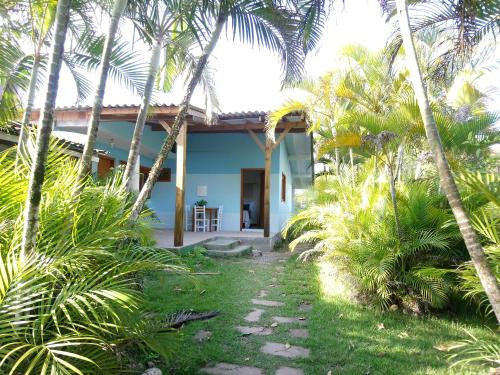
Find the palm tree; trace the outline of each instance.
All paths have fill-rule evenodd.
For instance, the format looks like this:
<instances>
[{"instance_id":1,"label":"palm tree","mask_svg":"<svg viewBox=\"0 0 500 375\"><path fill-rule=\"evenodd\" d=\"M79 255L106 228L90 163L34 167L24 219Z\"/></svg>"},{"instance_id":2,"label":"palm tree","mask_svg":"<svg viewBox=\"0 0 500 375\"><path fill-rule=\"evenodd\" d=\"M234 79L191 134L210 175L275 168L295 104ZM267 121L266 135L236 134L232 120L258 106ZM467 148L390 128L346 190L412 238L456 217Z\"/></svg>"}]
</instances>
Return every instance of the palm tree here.
<instances>
[{"instance_id":1,"label":"palm tree","mask_svg":"<svg viewBox=\"0 0 500 375\"><path fill-rule=\"evenodd\" d=\"M132 178L140 151L142 136L157 77L162 78L163 82L161 89L165 91L171 90L174 79L184 70L188 70L195 59L189 52L189 48L196 40L190 30L186 28L187 20L192 14L184 1L166 0L140 6L138 16L134 21L136 28L143 39L152 45L148 73L139 113L137 119L123 179L124 184L131 190ZM161 56L161 50L165 50L163 62ZM158 77L160 70L164 77Z\"/></svg>"},{"instance_id":2,"label":"palm tree","mask_svg":"<svg viewBox=\"0 0 500 375\"><path fill-rule=\"evenodd\" d=\"M500 323L500 289L495 276L488 264L487 258L462 202L461 198L444 152L434 116L431 110L419 65L412 36L408 7L406 0L396 0L399 24L408 67L424 125L426 134L438 171L442 189L446 196L456 219L472 261L490 302L498 322Z\"/></svg>"},{"instance_id":3,"label":"palm tree","mask_svg":"<svg viewBox=\"0 0 500 375\"><path fill-rule=\"evenodd\" d=\"M92 107L92 111L89 120L87 132L87 138L80 163L79 174L80 181L90 172L92 163L92 156L95 145L100 118L102 110L104 95L110 67L110 62L116 34L117 33L120 19L127 4L127 0L115 0L108 29L105 40L100 63L98 83L96 89Z\"/></svg>"},{"instance_id":4,"label":"palm tree","mask_svg":"<svg viewBox=\"0 0 500 375\"><path fill-rule=\"evenodd\" d=\"M199 59L193 70L190 80L187 85L184 97L179 106L179 111L171 127L171 131L165 140L150 172L149 176L138 197L131 215L131 221L136 221L151 191L159 176L163 164L172 148L186 117L192 95L199 82L203 71L220 37L222 30L230 18L234 34L244 42L256 43L278 53L281 57L284 71L284 82L290 82L297 79L300 75L303 64L304 50L302 44L303 40L297 36L298 25L296 12L292 12L288 9L276 6L274 2L264 2L253 0L226 0L204 4L206 13L211 15L212 29L208 42L205 46ZM192 25L200 22L193 17ZM306 35L312 35L309 31ZM204 24L208 23L203 20Z\"/></svg>"},{"instance_id":5,"label":"palm tree","mask_svg":"<svg viewBox=\"0 0 500 375\"><path fill-rule=\"evenodd\" d=\"M45 51L48 42L52 36L55 12L57 3L43 0L19 2L16 8L10 10L14 19L25 19L29 21L19 24L7 23L5 36L13 34L10 39L10 48L5 49L10 52L4 55L2 66L6 71L4 80L5 94L2 98L3 121L11 120L16 113L5 112L10 108L15 108L13 102L17 103L22 96L21 92L26 92L26 101L24 107L23 120L18 145L18 154L24 151L24 144L27 137L26 128L30 121L30 117L36 92L41 82L41 74L47 67L47 55ZM70 49L63 54L63 64L69 71L77 89L77 101L81 103L90 93L91 85L84 73L90 70L95 70L101 65L97 56L101 56L104 48L104 40L93 31L93 25L88 18L89 5L84 2L73 2L68 27L68 36L72 37ZM128 44L122 42L114 49L110 55L108 70L111 69L112 75L136 90L140 89L141 76L137 72L143 68L141 64L137 64L138 54L130 51ZM22 38L20 44L25 41L30 44L30 49L20 48L16 43L18 38ZM6 44L8 39L0 37L0 44Z\"/></svg>"},{"instance_id":6,"label":"palm tree","mask_svg":"<svg viewBox=\"0 0 500 375\"><path fill-rule=\"evenodd\" d=\"M469 65L478 46L488 48L495 43L495 37L500 30L500 21L498 17L500 10L500 3L496 0L463 0L429 1L418 0L407 3L410 8L415 11L412 15L411 31L421 34L426 32L430 32L436 35L443 35L444 37L437 50L439 55L434 57L437 64L434 70L430 71L434 79L445 79L450 72L462 69L464 65ZM403 43L399 30L395 30L390 46L391 53L395 56ZM391 17L397 14L394 1L381 0L384 9Z\"/></svg>"},{"instance_id":7,"label":"palm tree","mask_svg":"<svg viewBox=\"0 0 500 375\"><path fill-rule=\"evenodd\" d=\"M55 16L55 25L52 43L52 48L49 64L48 85L37 133L37 138L29 184L24 215L24 223L21 248L25 253L32 250L36 245L36 239L38 228L38 217L41 198L41 192L44 179L50 136L52 132L52 125L54 118L54 109L58 90L59 76L63 58L64 48L70 15L71 0L59 0L57 4L57 8Z\"/></svg>"},{"instance_id":8,"label":"palm tree","mask_svg":"<svg viewBox=\"0 0 500 375\"><path fill-rule=\"evenodd\" d=\"M18 142L17 154L19 155L23 150L27 136L27 128L29 124L33 107L39 75L40 66L42 62L42 51L49 37L53 25L56 3L50 2L40 2L40 4L29 4L29 19L32 25L29 29L30 39L33 45L33 59L31 71L22 121L21 129Z\"/></svg>"},{"instance_id":9,"label":"palm tree","mask_svg":"<svg viewBox=\"0 0 500 375\"><path fill-rule=\"evenodd\" d=\"M163 249L155 249L148 246L151 242L146 225L131 227L128 221L128 213L134 201L121 184L121 176L118 172L105 182L85 180L86 189L79 188L77 162L57 140L51 139L42 200L40 208L40 225L36 248L24 255L20 248L22 222L16 219L22 215L22 206L26 194L31 164L31 155L21 155L16 166L13 149L0 152L0 286L0 373L5 374L111 374L122 373L127 361L123 348L139 347L158 351L156 332L168 329L163 317L148 316L144 310L143 293L137 286L141 281L141 271L183 271L174 255ZM77 200L74 194L80 190Z\"/></svg>"},{"instance_id":10,"label":"palm tree","mask_svg":"<svg viewBox=\"0 0 500 375\"><path fill-rule=\"evenodd\" d=\"M0 127L10 123L14 118L18 117L18 112L17 108L21 106L21 102L20 91L26 90L27 84L24 74L29 69L26 64L18 63L23 60L24 53L19 42L11 34L11 25L6 28L0 28L0 48L3 52L0 55ZM23 74L13 74L13 72L22 72Z\"/></svg>"}]
</instances>

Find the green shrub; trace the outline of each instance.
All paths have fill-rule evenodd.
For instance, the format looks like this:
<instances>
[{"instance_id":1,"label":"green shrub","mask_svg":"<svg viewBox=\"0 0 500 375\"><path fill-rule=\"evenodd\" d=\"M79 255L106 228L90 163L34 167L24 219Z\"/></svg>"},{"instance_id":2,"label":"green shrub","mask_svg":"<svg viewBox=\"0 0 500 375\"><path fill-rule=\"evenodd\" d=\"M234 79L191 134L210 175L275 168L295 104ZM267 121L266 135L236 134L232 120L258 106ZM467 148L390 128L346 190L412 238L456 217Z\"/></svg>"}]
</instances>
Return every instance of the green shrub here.
<instances>
[{"instance_id":1,"label":"green shrub","mask_svg":"<svg viewBox=\"0 0 500 375\"><path fill-rule=\"evenodd\" d=\"M459 174L457 179L461 186L464 199L471 212L471 219L474 226L481 239L490 266L496 276L498 282L500 283L500 200L499 196L500 188L500 177L494 174L474 173L463 171ZM473 301L477 306L488 314L492 314L492 307L488 299L474 267L471 261L467 261L462 264L458 270L458 274L460 282L460 288L464 293L465 297Z\"/></svg>"},{"instance_id":2,"label":"green shrub","mask_svg":"<svg viewBox=\"0 0 500 375\"><path fill-rule=\"evenodd\" d=\"M308 208L291 219L284 231L284 237L295 237L291 243L292 248L301 243L309 243L313 248L303 253L303 257L320 254L330 259L353 276L361 292L365 294L371 302L386 309L394 303L416 312L422 312L430 307L441 308L446 305L454 280L454 263L464 260L465 252L452 216L436 186L428 182L414 182L398 185L397 200L401 230L401 238L397 234L387 179L382 175L377 175L372 163L366 163L356 175L348 167L338 176L331 176L318 182L315 188L315 194Z\"/></svg>"},{"instance_id":3,"label":"green shrub","mask_svg":"<svg viewBox=\"0 0 500 375\"><path fill-rule=\"evenodd\" d=\"M133 201L120 182L120 176L113 177L104 185L95 184L90 178L85 184L83 191L75 196L78 188L76 161L53 143L49 156L39 216L40 220L36 249L28 253L21 252L22 214L27 188L30 161L25 159L19 168L15 168L13 151L0 152L0 372L45 374L92 373L109 374L123 371L127 356L123 354L124 347L154 347L154 335L162 325L142 310L141 275L143 271L168 269L181 270L171 253L143 245L150 242L148 230L141 225L131 226L128 217Z\"/></svg>"},{"instance_id":4,"label":"green shrub","mask_svg":"<svg viewBox=\"0 0 500 375\"><path fill-rule=\"evenodd\" d=\"M453 362L452 367L456 366L460 367L472 364L487 366L491 368L491 374L495 374L500 367L500 346L496 343L491 343L476 337L469 331L465 330L465 332L469 337L451 344L450 343L448 350L453 353L448 358Z\"/></svg>"}]
</instances>

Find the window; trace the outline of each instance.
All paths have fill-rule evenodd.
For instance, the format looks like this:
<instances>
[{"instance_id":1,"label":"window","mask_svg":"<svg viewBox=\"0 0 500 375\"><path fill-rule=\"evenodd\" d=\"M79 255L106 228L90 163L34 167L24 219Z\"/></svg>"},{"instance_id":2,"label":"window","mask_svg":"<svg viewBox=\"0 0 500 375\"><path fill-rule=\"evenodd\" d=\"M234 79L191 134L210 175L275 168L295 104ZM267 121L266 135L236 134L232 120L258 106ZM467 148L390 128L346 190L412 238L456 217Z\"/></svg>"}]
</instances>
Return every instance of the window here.
<instances>
[{"instance_id":1,"label":"window","mask_svg":"<svg viewBox=\"0 0 500 375\"><path fill-rule=\"evenodd\" d=\"M139 185L139 190L143 190L142 189L149 176L150 170L150 168L142 166L140 166Z\"/></svg>"},{"instance_id":2,"label":"window","mask_svg":"<svg viewBox=\"0 0 500 375\"><path fill-rule=\"evenodd\" d=\"M286 183L286 176L283 172L282 174L281 181L281 200L282 202L286 202L286 192L287 188Z\"/></svg>"},{"instance_id":3,"label":"window","mask_svg":"<svg viewBox=\"0 0 500 375\"><path fill-rule=\"evenodd\" d=\"M148 178L151 170L151 168L143 166L140 166L139 171L139 189L141 190ZM162 168L162 169L158 178L158 182L170 182L171 180L171 169L169 168ZM128 163L122 159L119 164L124 166Z\"/></svg>"},{"instance_id":4,"label":"window","mask_svg":"<svg viewBox=\"0 0 500 375\"><path fill-rule=\"evenodd\" d=\"M160 182L171 182L171 169L169 168L162 168L158 180Z\"/></svg>"}]
</instances>

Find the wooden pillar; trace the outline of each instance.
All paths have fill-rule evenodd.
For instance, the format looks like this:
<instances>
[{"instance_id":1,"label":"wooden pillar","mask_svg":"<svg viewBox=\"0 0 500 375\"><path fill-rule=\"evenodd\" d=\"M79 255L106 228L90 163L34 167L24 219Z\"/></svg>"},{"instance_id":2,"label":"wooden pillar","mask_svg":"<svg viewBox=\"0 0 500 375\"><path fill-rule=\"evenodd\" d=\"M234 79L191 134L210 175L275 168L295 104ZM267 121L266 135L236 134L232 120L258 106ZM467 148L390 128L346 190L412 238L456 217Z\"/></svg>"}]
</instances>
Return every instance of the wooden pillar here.
<instances>
[{"instance_id":1,"label":"wooden pillar","mask_svg":"<svg viewBox=\"0 0 500 375\"><path fill-rule=\"evenodd\" d=\"M265 166L264 177L265 175L264 194L264 237L270 237L270 189L271 167L271 162L273 147L271 141L266 138L265 151Z\"/></svg>"},{"instance_id":2,"label":"wooden pillar","mask_svg":"<svg viewBox=\"0 0 500 375\"><path fill-rule=\"evenodd\" d=\"M181 128L176 141L177 145L176 158L176 192L175 215L174 244L174 246L183 246L185 211L185 186L186 164L187 129L187 123L185 122Z\"/></svg>"}]
</instances>

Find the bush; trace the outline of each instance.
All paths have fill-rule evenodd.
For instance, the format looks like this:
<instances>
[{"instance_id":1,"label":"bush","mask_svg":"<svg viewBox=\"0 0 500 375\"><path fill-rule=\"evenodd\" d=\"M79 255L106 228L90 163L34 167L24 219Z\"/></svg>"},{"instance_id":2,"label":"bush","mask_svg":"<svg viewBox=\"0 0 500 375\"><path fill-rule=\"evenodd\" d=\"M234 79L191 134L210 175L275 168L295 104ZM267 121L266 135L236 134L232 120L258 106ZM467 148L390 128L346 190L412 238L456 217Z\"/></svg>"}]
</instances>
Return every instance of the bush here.
<instances>
[{"instance_id":1,"label":"bush","mask_svg":"<svg viewBox=\"0 0 500 375\"><path fill-rule=\"evenodd\" d=\"M474 173L463 171L458 175L458 180L462 188L462 193L471 213L471 220L477 232L480 237L491 268L496 276L498 284L500 281L500 201L499 197L500 183L500 177L494 174ZM474 266L470 260L462 264L458 271L460 283L459 287L464 293L465 297L473 301L477 306L488 314L493 313L491 304L489 302L483 287L478 277Z\"/></svg>"},{"instance_id":2,"label":"bush","mask_svg":"<svg viewBox=\"0 0 500 375\"><path fill-rule=\"evenodd\" d=\"M398 186L397 202L401 232L400 236L396 233L394 212L389 191L388 180L382 175L377 175L373 163L367 162L357 174L345 167L339 176L323 177L317 184L309 207L292 218L284 230L284 237L295 238L291 243L292 248L301 242L313 245L312 249L304 253L303 257L320 254L330 259L354 277L360 290L373 303L384 308L396 304L413 311L420 313L431 307L440 308L445 306L454 283L454 264L465 259L465 251L451 213L434 184L427 182L409 182Z\"/></svg>"},{"instance_id":3,"label":"bush","mask_svg":"<svg viewBox=\"0 0 500 375\"><path fill-rule=\"evenodd\" d=\"M19 169L15 167L13 150L0 153L0 280L0 370L13 373L59 374L76 373L118 373L126 363L126 356L120 355L124 347L154 346L154 334L162 326L142 310L141 275L142 271L168 269L181 270L171 253L143 245L151 243L146 227L129 225L128 217L133 201L120 182L120 176L114 176L106 184L99 186L89 179L79 195L78 190L76 161L64 153L64 149L52 144L49 156L39 216L40 221L36 248L28 253L21 252L22 215L27 186L30 160L23 160Z\"/></svg>"}]
</instances>

